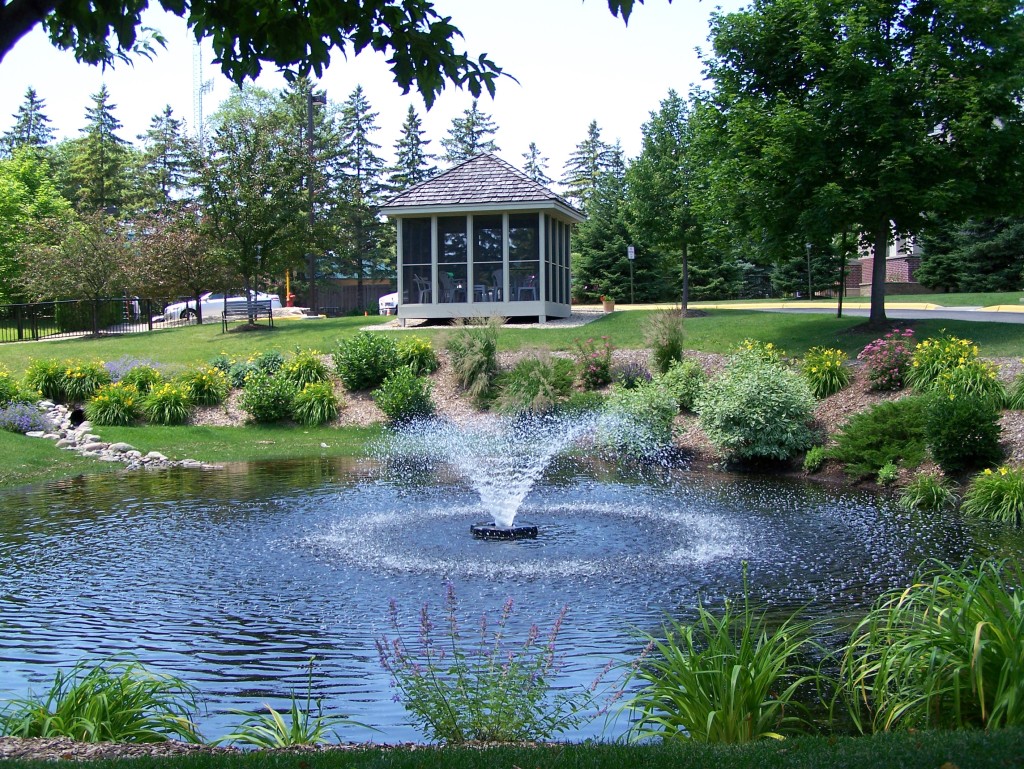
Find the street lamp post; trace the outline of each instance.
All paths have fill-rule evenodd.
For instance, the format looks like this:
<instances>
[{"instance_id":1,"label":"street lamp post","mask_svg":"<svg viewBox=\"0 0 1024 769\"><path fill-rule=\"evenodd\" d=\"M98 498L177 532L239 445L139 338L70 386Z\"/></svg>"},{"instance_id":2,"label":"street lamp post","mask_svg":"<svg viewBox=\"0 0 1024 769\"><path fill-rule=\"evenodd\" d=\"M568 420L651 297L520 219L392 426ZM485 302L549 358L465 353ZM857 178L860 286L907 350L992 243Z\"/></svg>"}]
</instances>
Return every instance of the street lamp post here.
<instances>
[{"instance_id":1,"label":"street lamp post","mask_svg":"<svg viewBox=\"0 0 1024 769\"><path fill-rule=\"evenodd\" d=\"M313 139L314 123L314 104L326 105L326 97L324 93L314 94L312 83L307 94L307 130L306 134L308 162L307 183L309 203L309 251L307 255L307 269L309 285L309 296L310 312L314 315L318 314L317 288L316 281L317 264L313 241L315 218L314 205L315 201L314 174L314 143Z\"/></svg>"},{"instance_id":2,"label":"street lamp post","mask_svg":"<svg viewBox=\"0 0 1024 769\"><path fill-rule=\"evenodd\" d=\"M809 242L806 245L807 264L808 282L808 301L812 300L813 296L812 281L812 276L811 255L813 244Z\"/></svg>"}]
</instances>

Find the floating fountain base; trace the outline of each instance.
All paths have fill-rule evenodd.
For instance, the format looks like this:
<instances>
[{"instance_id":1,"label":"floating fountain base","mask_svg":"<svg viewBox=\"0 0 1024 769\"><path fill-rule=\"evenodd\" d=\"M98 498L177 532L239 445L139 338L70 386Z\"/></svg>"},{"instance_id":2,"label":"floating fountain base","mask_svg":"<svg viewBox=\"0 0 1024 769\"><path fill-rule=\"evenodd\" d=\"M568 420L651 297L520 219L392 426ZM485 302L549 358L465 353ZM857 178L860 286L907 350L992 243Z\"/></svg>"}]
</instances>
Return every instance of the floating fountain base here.
<instances>
[{"instance_id":1,"label":"floating fountain base","mask_svg":"<svg viewBox=\"0 0 1024 769\"><path fill-rule=\"evenodd\" d=\"M527 524L514 525L510 527L502 527L494 523L479 523L470 526L470 530L475 538L489 540L506 540L535 539L538 534L538 526Z\"/></svg>"}]
</instances>

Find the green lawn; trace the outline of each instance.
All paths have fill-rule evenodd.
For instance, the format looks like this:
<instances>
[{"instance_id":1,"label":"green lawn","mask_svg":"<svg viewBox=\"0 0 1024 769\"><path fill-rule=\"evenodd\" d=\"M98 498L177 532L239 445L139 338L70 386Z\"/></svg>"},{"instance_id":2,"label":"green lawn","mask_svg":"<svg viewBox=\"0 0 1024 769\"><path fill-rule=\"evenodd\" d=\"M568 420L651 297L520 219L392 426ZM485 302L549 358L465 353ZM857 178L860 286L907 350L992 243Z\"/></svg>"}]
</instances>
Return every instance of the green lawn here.
<instances>
[{"instance_id":1,"label":"green lawn","mask_svg":"<svg viewBox=\"0 0 1024 769\"><path fill-rule=\"evenodd\" d=\"M0 430L0 488L8 488L45 482L77 475L106 472L119 469L121 465L82 457L74 452L57 450L51 440L28 438L18 434Z\"/></svg>"}]
</instances>

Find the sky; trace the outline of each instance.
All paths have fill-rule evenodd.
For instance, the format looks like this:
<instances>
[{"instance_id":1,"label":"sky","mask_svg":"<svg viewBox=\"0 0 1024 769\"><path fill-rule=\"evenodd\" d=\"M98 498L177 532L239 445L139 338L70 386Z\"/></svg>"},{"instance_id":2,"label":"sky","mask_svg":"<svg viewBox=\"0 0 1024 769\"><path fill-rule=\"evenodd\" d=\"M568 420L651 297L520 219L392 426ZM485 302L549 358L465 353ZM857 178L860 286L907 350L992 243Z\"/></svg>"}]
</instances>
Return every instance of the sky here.
<instances>
[{"instance_id":1,"label":"sky","mask_svg":"<svg viewBox=\"0 0 1024 769\"><path fill-rule=\"evenodd\" d=\"M586 136L589 123L595 119L606 142L620 141L628 158L641 150L641 127L672 88L685 97L703 78L697 47L707 48L708 18L718 6L704 0L650 0L635 6L628 25L610 14L606 0L435 0L435 8L463 31L462 45L473 57L483 53L519 81L500 78L494 100L483 94L479 109L491 115L498 129L495 139L501 157L520 168L531 141L548 160L548 176L558 179L571 152ZM74 138L83 126L90 98L105 82L123 127L119 135L132 141L145 132L151 118L170 104L176 116L194 126L194 44L183 20L155 9L144 15L144 23L161 30L169 43L153 57L103 70L76 62L71 54L54 49L40 29L32 30L0 63L0 132L9 129L28 86L35 88L59 138ZM394 82L384 57L371 51L346 59L334 52L331 64L317 84L335 104L343 102L357 85L361 85L378 116L376 138L382 156L390 160L410 103L423 117L429 151L438 154L452 121L471 105L471 94L449 86L428 113L420 96L413 91L405 96ZM208 46L204 49L203 80L212 80L212 90L203 99L203 111L208 117L233 87L212 63ZM267 69L256 84L272 89L285 85L282 76ZM738 0L724 0L724 10L739 8Z\"/></svg>"}]
</instances>

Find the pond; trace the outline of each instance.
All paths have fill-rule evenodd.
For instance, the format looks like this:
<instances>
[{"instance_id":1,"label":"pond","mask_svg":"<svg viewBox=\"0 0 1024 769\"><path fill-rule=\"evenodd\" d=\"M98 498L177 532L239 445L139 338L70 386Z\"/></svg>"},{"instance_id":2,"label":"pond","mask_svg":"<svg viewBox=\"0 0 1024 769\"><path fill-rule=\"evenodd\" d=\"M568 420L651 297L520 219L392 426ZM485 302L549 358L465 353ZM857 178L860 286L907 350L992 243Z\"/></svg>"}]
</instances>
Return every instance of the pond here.
<instances>
[{"instance_id":1,"label":"pond","mask_svg":"<svg viewBox=\"0 0 1024 769\"><path fill-rule=\"evenodd\" d=\"M85 477L0 495L0 698L44 691L56 669L82 659L128 650L154 670L176 674L199 688L208 709L199 719L205 738L220 737L239 721L228 708L258 709L264 701L282 708L292 692L305 693L307 664L315 656L313 693L328 711L345 713L380 730L345 729L343 739L389 742L418 739L378 662L374 641L389 630L388 600L394 598L412 636L423 601L439 610L450 580L467 620L498 610L509 595L517 602L510 635L518 640L532 621L547 629L565 604L570 608L559 646L565 658L560 684L589 683L609 659L627 660L640 648L635 631L657 632L665 616L690 617L699 598L712 606L741 587L741 561L748 561L752 592L781 610L800 608L840 625L889 587L904 585L923 558L958 562L970 553L1020 555L1020 538L1002 528L962 521L956 514L915 516L898 511L885 496L779 480L692 472L684 468L616 467L575 457L556 459L526 498L520 516L540 526L535 541L495 542L472 539L468 526L486 517L475 490L444 466L395 467L371 461L330 460L231 465L219 470L180 470ZM601 734L596 725L569 738Z\"/></svg>"}]
</instances>

